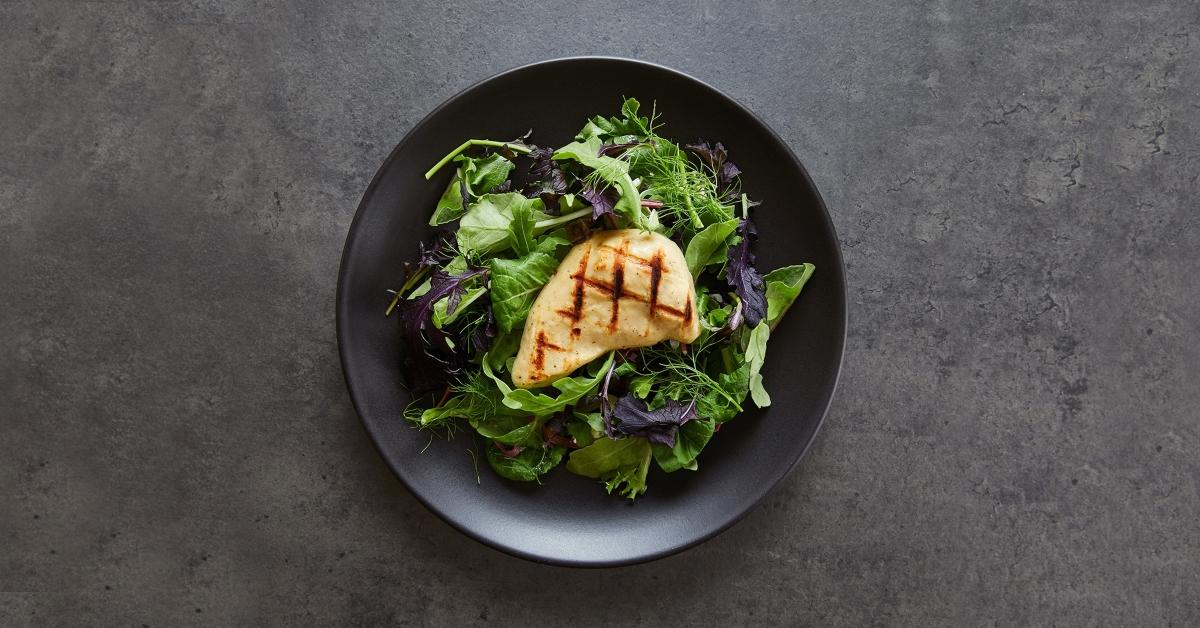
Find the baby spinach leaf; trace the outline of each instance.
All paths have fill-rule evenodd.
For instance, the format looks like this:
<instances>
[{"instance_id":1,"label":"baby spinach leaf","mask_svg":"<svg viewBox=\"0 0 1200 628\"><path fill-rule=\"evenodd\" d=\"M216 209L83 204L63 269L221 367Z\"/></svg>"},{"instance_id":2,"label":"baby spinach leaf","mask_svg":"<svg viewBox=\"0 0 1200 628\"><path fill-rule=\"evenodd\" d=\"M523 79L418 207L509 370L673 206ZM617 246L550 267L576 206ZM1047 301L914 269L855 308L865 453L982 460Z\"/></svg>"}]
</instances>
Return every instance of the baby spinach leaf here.
<instances>
[{"instance_id":1,"label":"baby spinach leaf","mask_svg":"<svg viewBox=\"0 0 1200 628\"><path fill-rule=\"evenodd\" d=\"M618 491L623 495L631 499L646 491L645 481L652 453L651 447L646 439L634 437L629 437L618 440L600 438L590 445L572 452L567 462L567 469L572 473L605 481L608 492Z\"/></svg>"},{"instance_id":2,"label":"baby spinach leaf","mask_svg":"<svg viewBox=\"0 0 1200 628\"><path fill-rule=\"evenodd\" d=\"M493 258L489 262L491 273L490 285L493 311L500 331L507 332L521 328L538 294L558 267L559 259L553 254L558 247L570 243L560 238L549 236L538 242L537 249L518 259Z\"/></svg>"},{"instance_id":3,"label":"baby spinach leaf","mask_svg":"<svg viewBox=\"0 0 1200 628\"><path fill-rule=\"evenodd\" d=\"M495 472L502 477L512 480L526 482L532 482L537 481L539 477L552 469L561 461L567 449L560 447L547 448L537 447L526 447L513 456L508 456L493 443L489 443L486 447L486 455L489 463Z\"/></svg>"},{"instance_id":4,"label":"baby spinach leaf","mask_svg":"<svg viewBox=\"0 0 1200 628\"><path fill-rule=\"evenodd\" d=\"M750 332L745 354L746 363L749 368L749 389L750 395L756 406L763 408L770 405L771 399L764 387L762 381L761 369L764 363L770 331L770 325L760 324L753 328Z\"/></svg>"},{"instance_id":5,"label":"baby spinach leaf","mask_svg":"<svg viewBox=\"0 0 1200 628\"><path fill-rule=\"evenodd\" d=\"M673 472L685 468L695 470L696 458L712 437L715 425L714 421L706 419L688 421L680 427L673 446L653 445L654 459L665 472Z\"/></svg>"},{"instance_id":6,"label":"baby spinach leaf","mask_svg":"<svg viewBox=\"0 0 1200 628\"><path fill-rule=\"evenodd\" d=\"M513 245L511 224L514 218L513 209L519 207L523 212L526 208L535 221L546 218L541 199L529 199L518 193L508 193L483 195L462 218L456 237L460 248L464 251L479 256L495 253L509 248Z\"/></svg>"},{"instance_id":7,"label":"baby spinach leaf","mask_svg":"<svg viewBox=\"0 0 1200 628\"><path fill-rule=\"evenodd\" d=\"M734 219L709 225L699 232L688 242L685 254L685 259L689 270L695 279L703 270L705 266L715 261L721 261L717 257L721 249L732 234L737 230L738 221Z\"/></svg>"},{"instance_id":8,"label":"baby spinach leaf","mask_svg":"<svg viewBox=\"0 0 1200 628\"><path fill-rule=\"evenodd\" d=\"M798 265L789 266L773 270L764 277L766 284L767 314L767 321L771 328L775 327L781 319L783 315L795 300L815 270L815 265L806 263Z\"/></svg>"}]
</instances>

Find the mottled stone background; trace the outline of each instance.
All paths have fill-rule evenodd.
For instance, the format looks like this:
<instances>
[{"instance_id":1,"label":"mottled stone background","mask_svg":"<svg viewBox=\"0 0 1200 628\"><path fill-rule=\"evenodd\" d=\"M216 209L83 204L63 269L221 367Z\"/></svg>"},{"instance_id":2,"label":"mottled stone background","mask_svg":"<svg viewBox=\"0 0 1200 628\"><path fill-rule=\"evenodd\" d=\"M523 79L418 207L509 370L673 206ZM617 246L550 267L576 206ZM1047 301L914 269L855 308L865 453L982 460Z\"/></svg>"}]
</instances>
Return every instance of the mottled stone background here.
<instances>
[{"instance_id":1,"label":"mottled stone background","mask_svg":"<svg viewBox=\"0 0 1200 628\"><path fill-rule=\"evenodd\" d=\"M1024 624L1194 625L1200 622L1200 337L1197 196L1200 170L1200 5L1189 0L1016 2L512 2L453 6L444 2L205 0L118 1L4 0L0 2L0 626L199 624L677 625ZM424 510L386 469L355 418L340 376L333 327L333 295L339 252L356 204L376 167L410 127L439 102L478 79L526 62L587 52L631 56L678 67L735 95L773 125L806 163L830 205L849 266L851 328L842 385L812 453L772 497L734 529L695 550L651 564L604 572L548 568L507 557L465 538Z\"/></svg>"}]
</instances>

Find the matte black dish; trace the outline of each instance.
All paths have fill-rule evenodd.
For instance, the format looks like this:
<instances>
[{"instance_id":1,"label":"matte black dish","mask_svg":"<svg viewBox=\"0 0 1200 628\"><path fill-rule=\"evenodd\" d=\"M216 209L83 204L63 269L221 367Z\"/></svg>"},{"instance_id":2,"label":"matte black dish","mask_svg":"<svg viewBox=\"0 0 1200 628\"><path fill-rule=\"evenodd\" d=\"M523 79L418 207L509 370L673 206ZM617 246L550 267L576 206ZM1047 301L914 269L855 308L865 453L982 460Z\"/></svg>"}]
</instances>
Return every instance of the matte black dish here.
<instances>
[{"instance_id":1,"label":"matte black dish","mask_svg":"<svg viewBox=\"0 0 1200 628\"><path fill-rule=\"evenodd\" d=\"M436 514L471 537L509 553L536 561L575 566L610 566L650 560L677 552L714 536L741 518L787 475L811 443L830 403L839 373L846 330L845 279L837 238L821 197L801 164L782 140L752 113L710 85L671 69L628 59L585 57L548 61L511 70L486 80L453 97L421 121L388 157L365 193L349 231L341 263L337 299L337 332L344 374L355 408L384 458L413 494ZM763 376L774 405L763 411L751 410L725 425L701 455L699 472L651 473L649 492L634 503L604 492L601 485L558 468L543 485L523 485L498 478L481 459L478 477L467 451L475 442L469 438L429 443L429 436L411 428L400 416L409 399L400 384L400 326L382 315L393 289L402 281L402 263L413 258L419 241L428 236L427 220L450 175L448 169L429 183L421 177L428 167L467 138L515 139L532 127L534 143L553 146L565 144L592 114L616 114L623 96L637 97L647 109L654 102L665 117L663 134L682 142L701 138L723 142L742 171L743 190L763 204L757 210L759 268L768 269L804 261L816 264L816 273L772 337Z\"/></svg>"}]
</instances>

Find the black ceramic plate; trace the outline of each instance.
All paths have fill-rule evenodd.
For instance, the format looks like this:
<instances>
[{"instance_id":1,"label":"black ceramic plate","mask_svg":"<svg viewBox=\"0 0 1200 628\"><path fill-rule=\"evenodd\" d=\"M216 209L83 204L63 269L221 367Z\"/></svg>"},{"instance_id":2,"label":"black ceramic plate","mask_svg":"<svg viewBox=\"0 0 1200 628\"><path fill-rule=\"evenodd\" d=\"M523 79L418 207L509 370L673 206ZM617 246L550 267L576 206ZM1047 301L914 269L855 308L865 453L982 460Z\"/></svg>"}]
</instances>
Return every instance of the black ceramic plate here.
<instances>
[{"instance_id":1,"label":"black ceramic plate","mask_svg":"<svg viewBox=\"0 0 1200 628\"><path fill-rule=\"evenodd\" d=\"M841 364L846 328L844 272L835 231L817 189L793 153L760 119L726 95L699 80L661 66L624 59L587 57L555 60L514 69L484 81L451 98L421 121L387 158L364 195L348 234L341 264L337 300L337 333L345 378L356 409L383 457L416 497L439 516L471 537L514 555L542 562L579 566L607 566L645 561L674 553L714 536L741 518L790 472L814 438L832 397ZM647 493L633 502L604 492L602 485L558 468L540 485L501 480L481 459L478 475L467 450L474 442L463 434L449 443L414 430L400 416L410 399L400 385L400 325L383 315L391 289L402 282L402 262L413 259L419 242L428 235L426 222L451 173L447 169L429 183L421 176L431 165L466 138L518 138L532 127L534 143L555 146L567 143L590 115L618 113L623 95L638 98L646 107L655 102L665 124L662 133L679 141L721 140L743 172L743 190L763 204L754 211L760 237L757 249L760 269L813 262L817 271L771 338L764 376L774 404L764 411L752 410L726 424L700 456L698 472L651 470Z\"/></svg>"}]
</instances>

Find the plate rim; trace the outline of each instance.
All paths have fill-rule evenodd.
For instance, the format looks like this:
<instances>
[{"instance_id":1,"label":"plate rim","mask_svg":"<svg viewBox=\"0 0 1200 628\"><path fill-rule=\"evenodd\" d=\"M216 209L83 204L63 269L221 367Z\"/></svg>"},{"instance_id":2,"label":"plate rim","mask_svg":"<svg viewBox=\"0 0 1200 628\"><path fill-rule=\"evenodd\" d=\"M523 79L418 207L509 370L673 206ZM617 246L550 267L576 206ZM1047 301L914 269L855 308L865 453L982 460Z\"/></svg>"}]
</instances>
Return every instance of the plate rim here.
<instances>
[{"instance_id":1,"label":"plate rim","mask_svg":"<svg viewBox=\"0 0 1200 628\"><path fill-rule=\"evenodd\" d=\"M625 57L605 55L576 55L541 60L511 67L476 81L445 99L409 129L381 163L359 201L347 230L339 263L334 305L336 336L340 364L344 383L359 422L366 431L376 451L410 495L441 520L474 541L512 556L541 564L581 568L607 568L647 563L690 549L725 532L752 512L792 474L815 442L825 422L837 392L844 366L849 322L848 283L840 239L824 199L808 171L787 142L765 121L740 101L707 82L687 73L658 63ZM359 225L365 208L375 192L388 165L409 143L414 135L454 102L483 85L506 76L545 66L596 61L621 63L644 67L670 74L710 90L755 122L784 149L814 195L821 219L834 241L833 250L841 276L840 302L842 313L838 326L836 355L837 362L829 389L829 395L820 411L813 434L779 476L772 479L750 506L708 531L684 542L653 551L616 559L575 559L525 551L478 532L447 515L411 484L381 445L382 436L364 417L360 395L350 378L345 340L349 324L347 310L349 298L345 290L348 273L349 252L360 233Z\"/></svg>"}]
</instances>

